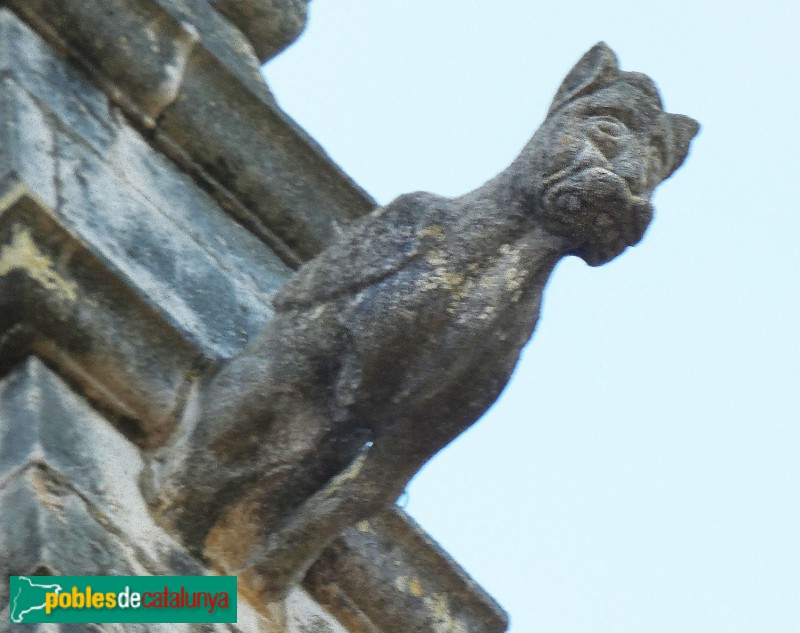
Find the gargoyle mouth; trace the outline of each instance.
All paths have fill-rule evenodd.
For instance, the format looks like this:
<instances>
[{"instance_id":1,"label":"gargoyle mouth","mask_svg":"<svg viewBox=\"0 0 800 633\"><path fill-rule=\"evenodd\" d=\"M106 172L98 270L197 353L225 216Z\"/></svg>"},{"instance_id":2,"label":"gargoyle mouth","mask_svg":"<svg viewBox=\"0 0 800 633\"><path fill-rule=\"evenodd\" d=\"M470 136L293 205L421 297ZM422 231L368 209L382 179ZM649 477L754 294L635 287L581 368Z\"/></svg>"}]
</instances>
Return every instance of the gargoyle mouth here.
<instances>
[{"instance_id":1,"label":"gargoyle mouth","mask_svg":"<svg viewBox=\"0 0 800 633\"><path fill-rule=\"evenodd\" d=\"M561 170L545 179L543 186L545 207L559 216L561 220L577 229L580 234L574 237L594 241L605 242L611 248L631 246L640 241L653 216L653 207L648 200L633 193L628 182L606 166L584 164Z\"/></svg>"}]
</instances>

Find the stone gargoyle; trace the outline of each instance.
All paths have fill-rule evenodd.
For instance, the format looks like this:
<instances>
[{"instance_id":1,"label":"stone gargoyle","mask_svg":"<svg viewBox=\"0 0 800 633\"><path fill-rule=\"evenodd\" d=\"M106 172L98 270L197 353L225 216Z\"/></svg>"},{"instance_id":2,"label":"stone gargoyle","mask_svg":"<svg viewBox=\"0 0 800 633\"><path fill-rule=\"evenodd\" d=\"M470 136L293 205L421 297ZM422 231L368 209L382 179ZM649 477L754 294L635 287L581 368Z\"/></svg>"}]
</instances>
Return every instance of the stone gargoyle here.
<instances>
[{"instance_id":1,"label":"stone gargoyle","mask_svg":"<svg viewBox=\"0 0 800 633\"><path fill-rule=\"evenodd\" d=\"M345 527L381 511L395 501L424 462L475 422L499 396L536 324L544 287L558 260L576 254L592 267L608 262L641 240L654 214L650 199L655 187L681 165L699 125L689 117L664 112L655 84L644 74L620 71L614 53L602 42L590 49L565 78L541 127L507 169L471 193L452 199L425 193L405 194L364 218L294 276L274 298L275 318L244 352L221 369L202 388L183 439L182 459L154 469L154 503L158 514L191 544L214 548L215 533L228 534L227 571L252 577L262 598L278 599L297 581L325 546Z\"/></svg>"}]
</instances>

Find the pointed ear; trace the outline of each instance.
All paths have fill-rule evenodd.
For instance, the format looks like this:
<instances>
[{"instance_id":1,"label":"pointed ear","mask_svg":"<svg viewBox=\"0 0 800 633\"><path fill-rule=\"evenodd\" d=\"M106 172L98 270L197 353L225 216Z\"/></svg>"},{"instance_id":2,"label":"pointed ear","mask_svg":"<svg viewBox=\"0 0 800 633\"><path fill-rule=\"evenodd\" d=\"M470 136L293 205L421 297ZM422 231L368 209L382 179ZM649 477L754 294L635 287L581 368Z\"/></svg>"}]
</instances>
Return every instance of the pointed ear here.
<instances>
[{"instance_id":1,"label":"pointed ear","mask_svg":"<svg viewBox=\"0 0 800 633\"><path fill-rule=\"evenodd\" d=\"M615 79L619 72L617 60L613 51L603 42L599 42L589 50L573 68L566 77L559 89L548 112L548 116L568 102L582 95L609 84Z\"/></svg>"},{"instance_id":2,"label":"pointed ear","mask_svg":"<svg viewBox=\"0 0 800 633\"><path fill-rule=\"evenodd\" d=\"M670 135L670 160L663 178L664 180L671 175L684 161L688 153L691 141L699 131L700 127L699 123L690 117L681 114L665 113Z\"/></svg>"}]
</instances>

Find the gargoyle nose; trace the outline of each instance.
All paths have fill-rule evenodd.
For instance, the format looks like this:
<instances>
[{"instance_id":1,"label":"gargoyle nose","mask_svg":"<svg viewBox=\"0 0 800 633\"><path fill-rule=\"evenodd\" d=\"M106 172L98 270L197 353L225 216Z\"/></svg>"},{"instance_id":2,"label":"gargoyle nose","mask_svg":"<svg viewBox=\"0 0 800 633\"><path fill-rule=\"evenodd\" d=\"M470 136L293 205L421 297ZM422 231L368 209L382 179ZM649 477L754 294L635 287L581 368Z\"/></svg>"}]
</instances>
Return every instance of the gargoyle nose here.
<instances>
[{"instance_id":1,"label":"gargoyle nose","mask_svg":"<svg viewBox=\"0 0 800 633\"><path fill-rule=\"evenodd\" d=\"M633 193L638 195L645 191L648 185L646 160L637 152L632 148L627 151L623 152L617 156L613 163L613 171L627 182L629 187Z\"/></svg>"},{"instance_id":2,"label":"gargoyle nose","mask_svg":"<svg viewBox=\"0 0 800 633\"><path fill-rule=\"evenodd\" d=\"M599 167L611 170L613 167L611 160L603 153L601 149L592 143L587 141L583 146L576 156L574 162L574 167L577 171L588 168Z\"/></svg>"}]
</instances>

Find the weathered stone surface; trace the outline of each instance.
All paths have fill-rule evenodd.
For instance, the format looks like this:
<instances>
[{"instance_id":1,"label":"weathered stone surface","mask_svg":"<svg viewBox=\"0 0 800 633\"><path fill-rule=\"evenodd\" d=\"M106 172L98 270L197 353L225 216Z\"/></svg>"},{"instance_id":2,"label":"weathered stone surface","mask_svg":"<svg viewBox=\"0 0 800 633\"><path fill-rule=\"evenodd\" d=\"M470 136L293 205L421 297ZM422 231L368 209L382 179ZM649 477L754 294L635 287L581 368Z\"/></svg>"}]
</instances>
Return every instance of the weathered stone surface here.
<instances>
[{"instance_id":1,"label":"weathered stone surface","mask_svg":"<svg viewBox=\"0 0 800 633\"><path fill-rule=\"evenodd\" d=\"M307 0L210 0L211 4L231 21L248 37L260 59L264 61L276 55L297 38L305 26L307 15Z\"/></svg>"},{"instance_id":2,"label":"weathered stone surface","mask_svg":"<svg viewBox=\"0 0 800 633\"><path fill-rule=\"evenodd\" d=\"M301 589L297 588L287 597L287 633L359 633L351 628L346 628Z\"/></svg>"},{"instance_id":3,"label":"weathered stone surface","mask_svg":"<svg viewBox=\"0 0 800 633\"><path fill-rule=\"evenodd\" d=\"M88 81L77 69L66 63L36 34L8 10L0 10L0 74L10 76L23 90L49 111L56 115L64 125L71 128L98 152L103 152L113 139L115 125L108 98ZM28 135L36 134L39 127L44 134L50 126L32 121L25 124L16 123L16 133Z\"/></svg>"},{"instance_id":4,"label":"weathered stone surface","mask_svg":"<svg viewBox=\"0 0 800 633\"><path fill-rule=\"evenodd\" d=\"M160 531L152 524L149 532L141 530L143 516L128 502L137 492L133 482L142 462L124 438L96 415L38 361L30 360L0 383L0 507L7 509L0 517L0 575L4 584L0 592L0 606L4 605L9 575L41 572L78 575L89 574L128 574L149 573L143 562L149 559L153 565L159 559L147 555L147 549L159 546L153 536ZM159 540L168 544L171 539L162 533ZM134 545L141 537L147 537L141 544ZM173 550L180 553L180 548L173 543ZM187 565L193 561L184 554ZM129 523L133 513L136 522Z\"/></svg>"},{"instance_id":5,"label":"weathered stone surface","mask_svg":"<svg viewBox=\"0 0 800 633\"><path fill-rule=\"evenodd\" d=\"M257 292L253 274L247 277L231 266L224 269L219 265L226 255L223 243L207 241L200 243L173 221L174 213L164 214L144 196L130 187L103 161L87 152L80 145L61 135L59 139L60 190L63 200L56 213L59 222L71 232L75 233L93 254L146 297L151 297L154 306L173 327L214 358L227 357L245 345L250 336L262 326L268 314L268 296ZM260 277L273 280L273 292L276 287L274 270ZM98 208L106 209L107 213L95 213Z\"/></svg>"},{"instance_id":6,"label":"weathered stone surface","mask_svg":"<svg viewBox=\"0 0 800 633\"><path fill-rule=\"evenodd\" d=\"M224 119L220 117L220 100L208 100L209 73L198 72L186 76L176 99L160 116L158 130L190 155L204 171L212 175L232 191L245 207L253 212L302 260L310 258L341 232L346 224L373 208L373 202L346 180L324 176L328 160L303 133L288 127L285 116L274 110L264 109L259 103L241 100L234 108L226 107ZM226 85L219 85L218 93L230 93ZM241 221L251 225L244 216Z\"/></svg>"},{"instance_id":7,"label":"weathered stone surface","mask_svg":"<svg viewBox=\"0 0 800 633\"><path fill-rule=\"evenodd\" d=\"M156 0L158 7L175 20L196 30L198 37L198 48L208 52L224 70L255 95L259 95L265 102L274 103L270 92L261 75L259 59L255 56L251 42L244 37L238 25L232 25L214 9L208 0Z\"/></svg>"},{"instance_id":8,"label":"weathered stone surface","mask_svg":"<svg viewBox=\"0 0 800 633\"><path fill-rule=\"evenodd\" d=\"M54 31L64 44L74 48L75 53L93 64L110 85L124 92L142 114L154 121L163 108L174 99L190 58L196 47L205 49L248 90L266 100L272 99L258 71L258 63L241 33L225 21L204 1L187 3L179 0L29 0L14 2L10 5L37 24L43 24Z\"/></svg>"},{"instance_id":9,"label":"weathered stone surface","mask_svg":"<svg viewBox=\"0 0 800 633\"><path fill-rule=\"evenodd\" d=\"M228 275L242 295L237 301L256 301L259 307L258 311L264 314L271 314L270 299L292 272L276 255L251 233L230 219L209 196L197 188L185 174L176 169L172 162L153 151L140 135L127 126L120 126L115 141L103 158L106 164L111 166L117 176L122 178L173 224L198 244L218 265L221 271Z\"/></svg>"},{"instance_id":10,"label":"weathered stone surface","mask_svg":"<svg viewBox=\"0 0 800 633\"><path fill-rule=\"evenodd\" d=\"M439 547L401 510L395 508L345 530L322 554L309 571L303 582L305 590L341 621L351 633L371 633L377 631L429 631L433 633L447 633L451 631L501 633L509 626L507 616L498 605L473 582L457 565L444 556Z\"/></svg>"},{"instance_id":11,"label":"weathered stone surface","mask_svg":"<svg viewBox=\"0 0 800 633\"><path fill-rule=\"evenodd\" d=\"M136 631L380 632L418 630L495 633L505 627L504 614L402 515L390 513L335 534L363 516L383 511L418 466L478 415L499 390L535 320L540 290L555 259L571 252L599 264L639 238L649 218L651 189L681 162L694 126L688 119L663 114L652 87L643 77L619 73L607 48L597 47L564 82L545 125L510 169L484 188L455 201L414 193L373 214L283 288L293 266L314 256L374 204L278 109L258 73L258 60L238 25L266 56L302 28L305 6L297 0L10 0L0 14L0 564L0 573L202 573L207 569L151 519L137 485L143 477L163 508L160 518L219 571L238 571L244 598L236 627L126 626ZM63 626L41 630L120 631L118 625ZM7 584L0 587L0 631L7 621ZM236 357L215 379L216 367ZM174 481L189 484L175 496ZM297 583L316 557L301 589Z\"/></svg>"},{"instance_id":12,"label":"weathered stone surface","mask_svg":"<svg viewBox=\"0 0 800 633\"><path fill-rule=\"evenodd\" d=\"M579 255L591 266L605 263L640 241L653 216L649 200L656 186L682 163L699 125L688 117L665 113L653 82L642 74L619 71L613 51L602 43L591 49L567 76L554 99L547 119L509 168L480 188L455 200L424 193L407 194L369 216L304 268L273 299L277 316L252 344L217 375L204 394L198 422L183 455L157 476L160 511L194 544L208 537L208 550L221 567L234 570L266 598L285 595L329 541L346 526L381 511L401 493L414 473L434 454L476 420L498 397L537 321L543 288L554 266L564 255ZM242 535L234 549L217 548L225 533ZM205 483L196 486L197 473L208 473Z\"/></svg>"},{"instance_id":13,"label":"weathered stone surface","mask_svg":"<svg viewBox=\"0 0 800 633\"><path fill-rule=\"evenodd\" d=\"M148 429L155 435L167 432L176 421L176 416L185 398L190 376L203 356L149 307L133 290L122 283L71 234L61 227L36 199L23 195L12 199L0 215L0 310L11 312L16 317L6 325L13 336L3 338L2 359L6 367L30 353L36 353L54 363L68 377L82 386L86 394L116 414L135 422L140 429Z\"/></svg>"},{"instance_id":14,"label":"weathered stone surface","mask_svg":"<svg viewBox=\"0 0 800 633\"><path fill-rule=\"evenodd\" d=\"M128 573L202 573L202 567L185 553L150 520L136 483L143 468L143 460L133 445L37 359L31 357L0 383L0 488L7 497L0 506L19 509L0 518L4 543L0 549L11 557L1 562L15 573L29 573L39 565L65 575L122 574L124 569L136 570ZM99 566L96 572L85 570L89 560ZM94 555L84 549L88 547L96 548Z\"/></svg>"},{"instance_id":15,"label":"weathered stone surface","mask_svg":"<svg viewBox=\"0 0 800 633\"><path fill-rule=\"evenodd\" d=\"M58 124L71 133L61 137L63 165L61 179L69 184L75 164L84 161L104 164L104 172L93 186L109 191L109 195L147 199L155 211L147 221L165 223L154 219L160 214L202 247L233 279L234 283L244 283L241 299L245 301L260 293L255 299L261 304L280 286L289 271L269 250L221 213L219 207L170 161L157 153L112 110L107 97L76 70L57 57L39 37L6 10L0 13L0 41L5 45L4 64L0 65L0 71L12 76L19 88L9 83L3 98L8 101L8 133L23 137L25 142L10 143L4 155L13 158L26 172L22 178L42 199L55 209L55 193L53 125L45 119L44 107L57 118ZM80 144L88 144L96 155L81 149Z\"/></svg>"},{"instance_id":16,"label":"weathered stone surface","mask_svg":"<svg viewBox=\"0 0 800 633\"><path fill-rule=\"evenodd\" d=\"M0 502L4 508L15 508L14 512L4 513L1 533L3 557L0 563L4 576L2 580L6 584L9 575L29 574L38 569L61 575L130 575L146 573L146 569L135 561L134 552L105 528L80 496L57 474L41 468L32 468L3 487Z\"/></svg>"},{"instance_id":17,"label":"weathered stone surface","mask_svg":"<svg viewBox=\"0 0 800 633\"><path fill-rule=\"evenodd\" d=\"M310 258L341 233L342 226L373 209L375 203L334 165L321 148L277 108L258 71L258 62L244 36L204 0L189 2L182 0L13 0L10 4L52 43L77 59L112 100L150 132L157 143L208 188L225 209L293 266ZM69 83L78 73L52 54L41 56L41 47L8 11L1 11L0 20L10 23L8 39L22 42L19 55L29 55L34 67L25 70L26 82L35 84L50 75ZM85 104L85 96L68 85L52 92L48 106L59 112L84 107L98 120L83 119L82 125L96 125L95 134L78 133L101 147L106 103ZM11 67L19 61L8 46L5 56Z\"/></svg>"},{"instance_id":18,"label":"weathered stone surface","mask_svg":"<svg viewBox=\"0 0 800 633\"><path fill-rule=\"evenodd\" d=\"M0 185L3 196L15 196L24 188L28 193L49 206L55 206L57 202L55 175L54 138L44 114L34 101L11 80L3 77L0 81L0 114L3 118L3 124L0 128ZM6 204L0 197L0 214Z\"/></svg>"},{"instance_id":19,"label":"weathered stone surface","mask_svg":"<svg viewBox=\"0 0 800 633\"><path fill-rule=\"evenodd\" d=\"M38 359L28 358L0 382L0 506L4 511L0 515L0 613L8 607L8 576L20 574L95 575L201 575L208 572L200 562L187 554L173 539L153 523L137 485L144 459L133 445ZM96 630L87 624L64 629L76 631L103 630L170 632L256 631L279 633L262 617L243 604L241 626L169 625L104 625ZM5 611L0 630L9 622Z\"/></svg>"},{"instance_id":20,"label":"weathered stone surface","mask_svg":"<svg viewBox=\"0 0 800 633\"><path fill-rule=\"evenodd\" d=\"M175 416L184 396L188 378L202 358L214 358L213 348L197 351L188 344L189 335L179 333L153 311L155 306L137 292L141 288L120 282L118 271L109 269L99 249L94 253L91 235L76 237L79 227L60 225L58 214L40 200L34 183L14 178L4 193L0 221L0 305L8 318L3 327L14 329L15 336L3 339L4 352L11 360L32 349L55 362L108 407L156 429ZM20 327L38 335L22 337ZM44 167L50 158L46 153L38 162ZM14 161L25 154L13 154ZM35 128L37 134L48 128Z\"/></svg>"},{"instance_id":21,"label":"weathered stone surface","mask_svg":"<svg viewBox=\"0 0 800 633\"><path fill-rule=\"evenodd\" d=\"M235 355L271 316L269 301L291 271L263 243L229 217L195 182L143 140L94 85L57 55L11 13L0 10L0 107L4 117L0 150L0 278L3 330L0 343L11 363L32 349L61 366L67 375L85 385L92 397L146 428L168 430L176 419L187 393L190 378L203 364Z\"/></svg>"}]
</instances>

